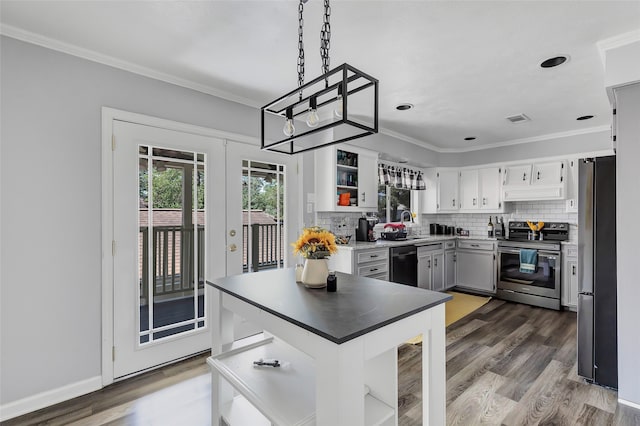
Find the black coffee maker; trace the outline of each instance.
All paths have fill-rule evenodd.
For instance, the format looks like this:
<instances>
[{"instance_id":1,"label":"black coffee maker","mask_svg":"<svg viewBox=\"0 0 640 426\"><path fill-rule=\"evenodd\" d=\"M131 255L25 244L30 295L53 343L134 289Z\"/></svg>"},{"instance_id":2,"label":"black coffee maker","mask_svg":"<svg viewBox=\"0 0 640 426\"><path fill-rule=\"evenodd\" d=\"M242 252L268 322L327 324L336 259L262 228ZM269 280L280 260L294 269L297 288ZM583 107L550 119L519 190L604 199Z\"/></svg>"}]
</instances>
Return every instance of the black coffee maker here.
<instances>
[{"instance_id":1,"label":"black coffee maker","mask_svg":"<svg viewBox=\"0 0 640 426\"><path fill-rule=\"evenodd\" d=\"M371 219L365 217L361 217L358 221L358 226L356 229L356 241L375 241L373 232L373 228L375 221Z\"/></svg>"}]
</instances>

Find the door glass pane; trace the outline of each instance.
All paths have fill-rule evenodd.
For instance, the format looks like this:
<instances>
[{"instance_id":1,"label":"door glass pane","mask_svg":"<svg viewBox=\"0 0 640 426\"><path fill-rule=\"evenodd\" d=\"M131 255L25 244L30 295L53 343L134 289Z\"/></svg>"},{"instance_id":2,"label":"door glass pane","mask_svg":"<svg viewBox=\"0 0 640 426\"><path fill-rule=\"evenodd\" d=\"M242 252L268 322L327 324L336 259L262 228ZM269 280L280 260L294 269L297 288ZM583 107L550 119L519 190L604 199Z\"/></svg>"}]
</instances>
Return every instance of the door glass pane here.
<instances>
[{"instance_id":1,"label":"door glass pane","mask_svg":"<svg viewBox=\"0 0 640 426\"><path fill-rule=\"evenodd\" d=\"M148 203L149 199L148 186L148 160L145 154L147 153L147 147L140 147L140 153L144 155L139 158L139 222L138 245L138 272L139 294L140 324L139 331L141 332L140 343L144 343L148 342L149 337L147 333L149 329L148 313L149 289L149 266L148 262L149 256L148 252L149 246L149 234L148 230L149 218Z\"/></svg>"},{"instance_id":2,"label":"door glass pane","mask_svg":"<svg viewBox=\"0 0 640 426\"><path fill-rule=\"evenodd\" d=\"M204 242L205 213L204 185L205 179L204 154L151 147L140 148L140 246L140 286L139 299L140 345L205 326L204 295Z\"/></svg>"},{"instance_id":3,"label":"door glass pane","mask_svg":"<svg viewBox=\"0 0 640 426\"><path fill-rule=\"evenodd\" d=\"M205 178L204 155L199 153L196 168L196 173L194 177L195 181L197 203L196 208L195 222L197 231L196 249L197 253L196 259L197 263L197 301L197 319L204 319L205 315L205 260L204 255L205 239L205 235L204 231L205 227ZM206 321L198 321L197 328L204 327Z\"/></svg>"},{"instance_id":4,"label":"door glass pane","mask_svg":"<svg viewBox=\"0 0 640 426\"><path fill-rule=\"evenodd\" d=\"M280 165L244 160L243 165L242 185L243 233L243 268L244 272L283 267L284 263L283 227L284 221L284 166Z\"/></svg>"}]
</instances>

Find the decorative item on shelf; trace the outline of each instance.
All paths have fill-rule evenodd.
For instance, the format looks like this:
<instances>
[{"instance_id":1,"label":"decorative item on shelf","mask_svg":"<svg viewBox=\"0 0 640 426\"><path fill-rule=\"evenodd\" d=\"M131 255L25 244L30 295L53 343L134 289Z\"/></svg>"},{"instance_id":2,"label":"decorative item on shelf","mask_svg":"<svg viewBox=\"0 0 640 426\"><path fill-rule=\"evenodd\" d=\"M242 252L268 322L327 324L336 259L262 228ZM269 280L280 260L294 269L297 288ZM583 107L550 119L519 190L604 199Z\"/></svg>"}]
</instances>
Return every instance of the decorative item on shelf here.
<instances>
[{"instance_id":1,"label":"decorative item on shelf","mask_svg":"<svg viewBox=\"0 0 640 426\"><path fill-rule=\"evenodd\" d=\"M302 273L302 283L309 288L322 288L326 286L326 281L329 274L327 259L330 255L337 252L337 247L334 234L321 227L316 226L305 228L296 242L291 245L294 247L294 254L300 255L305 258L304 267Z\"/></svg>"},{"instance_id":2,"label":"decorative item on shelf","mask_svg":"<svg viewBox=\"0 0 640 426\"><path fill-rule=\"evenodd\" d=\"M378 132L378 80L346 63L330 70L329 52L331 35L330 19L331 9L329 0L323 0L324 8L323 21L320 33L320 50L323 74L308 83L304 82L305 62L303 32L303 14L304 4L309 0L298 0L298 54L297 61L298 87L261 108L261 149L288 154L295 154L367 136ZM357 167L357 156L349 154L341 158L347 166ZM294 126L295 119L300 119L301 123ZM281 140L283 131L286 137Z\"/></svg>"},{"instance_id":3,"label":"decorative item on shelf","mask_svg":"<svg viewBox=\"0 0 640 426\"><path fill-rule=\"evenodd\" d=\"M338 205L343 206L349 206L350 204L350 198L351 196L349 192L343 192L345 193L340 193L339 198Z\"/></svg>"}]
</instances>

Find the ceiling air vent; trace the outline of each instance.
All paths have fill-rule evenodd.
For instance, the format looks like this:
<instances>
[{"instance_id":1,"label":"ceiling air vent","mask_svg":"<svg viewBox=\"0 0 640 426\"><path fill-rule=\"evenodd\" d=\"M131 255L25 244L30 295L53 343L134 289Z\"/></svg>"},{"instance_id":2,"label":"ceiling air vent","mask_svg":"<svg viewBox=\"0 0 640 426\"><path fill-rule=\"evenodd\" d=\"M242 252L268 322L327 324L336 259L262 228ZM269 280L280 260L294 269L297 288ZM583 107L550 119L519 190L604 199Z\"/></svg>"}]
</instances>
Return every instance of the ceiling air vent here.
<instances>
[{"instance_id":1,"label":"ceiling air vent","mask_svg":"<svg viewBox=\"0 0 640 426\"><path fill-rule=\"evenodd\" d=\"M517 115L506 117L506 119L513 123L519 123L527 121L530 121L530 118L524 114L519 114Z\"/></svg>"}]
</instances>

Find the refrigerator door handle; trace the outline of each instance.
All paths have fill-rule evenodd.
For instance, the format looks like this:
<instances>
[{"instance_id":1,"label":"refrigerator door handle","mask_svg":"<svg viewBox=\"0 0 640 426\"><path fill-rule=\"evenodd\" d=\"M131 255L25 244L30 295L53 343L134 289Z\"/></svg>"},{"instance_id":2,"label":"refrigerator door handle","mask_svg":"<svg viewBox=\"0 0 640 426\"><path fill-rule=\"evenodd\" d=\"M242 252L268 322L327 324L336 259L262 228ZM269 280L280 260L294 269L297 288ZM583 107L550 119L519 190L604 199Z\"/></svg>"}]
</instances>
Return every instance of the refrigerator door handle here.
<instances>
[{"instance_id":1,"label":"refrigerator door handle","mask_svg":"<svg viewBox=\"0 0 640 426\"><path fill-rule=\"evenodd\" d=\"M579 161L579 186L578 209L578 250L579 254L578 265L578 293L593 293L593 279L594 265L593 261L594 251L594 197L593 193L594 189L594 162L583 159Z\"/></svg>"},{"instance_id":2,"label":"refrigerator door handle","mask_svg":"<svg viewBox=\"0 0 640 426\"><path fill-rule=\"evenodd\" d=\"M592 380L595 378L594 373L594 300L593 295L582 294L578 294L578 304L577 309L578 313L577 320L577 373L581 376Z\"/></svg>"}]
</instances>

